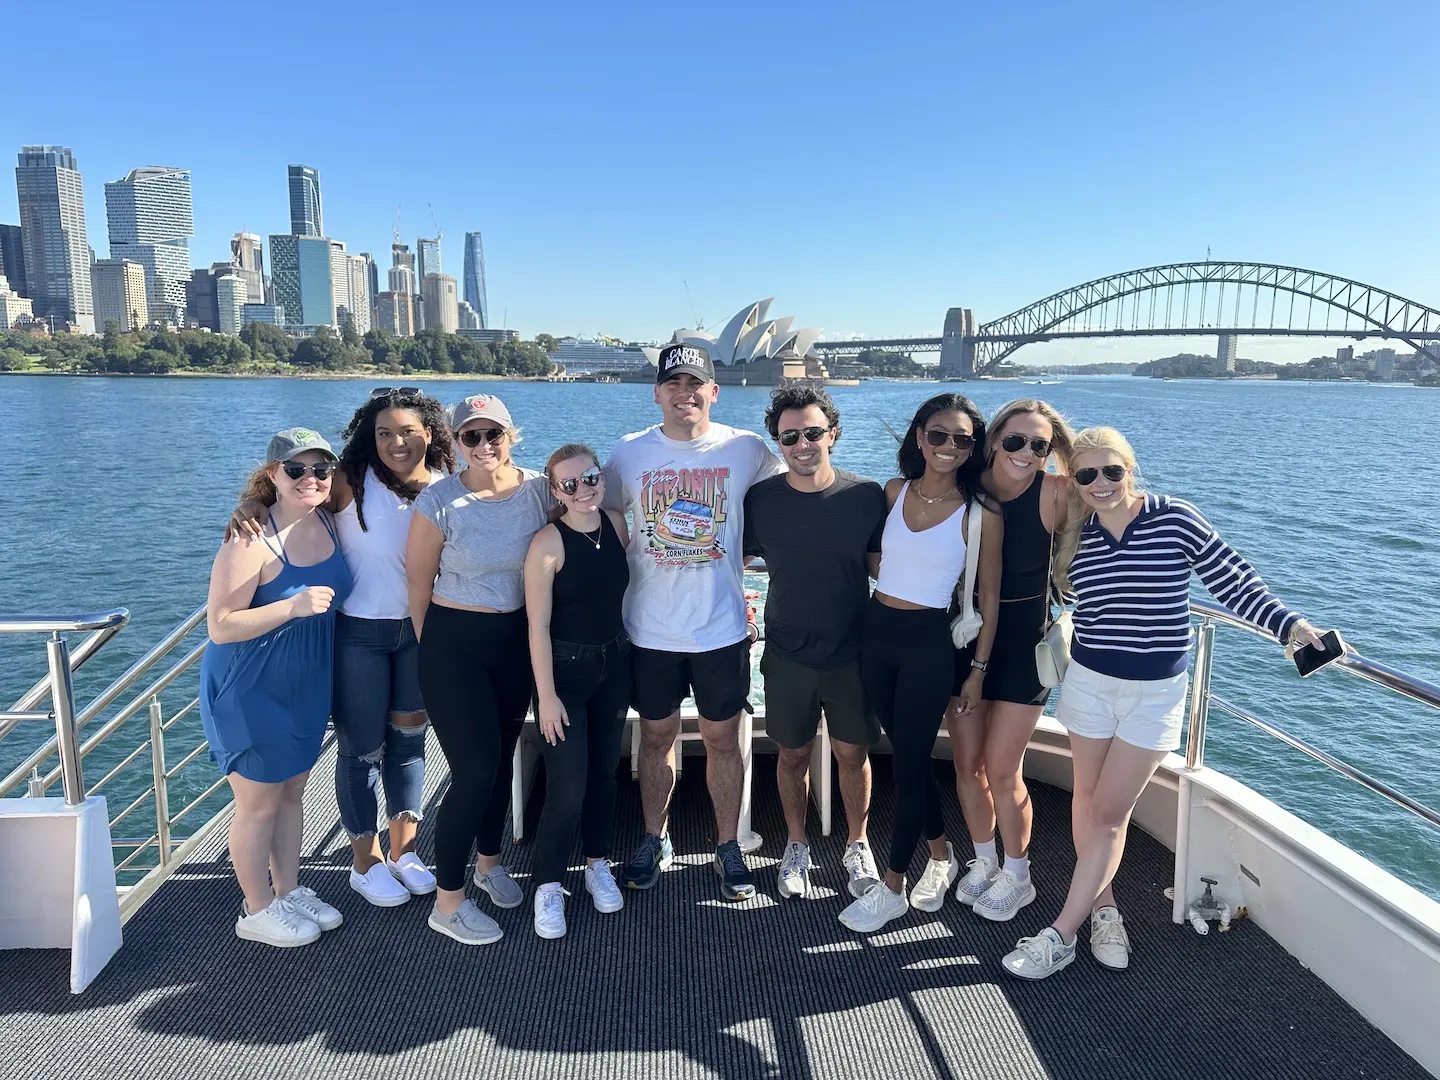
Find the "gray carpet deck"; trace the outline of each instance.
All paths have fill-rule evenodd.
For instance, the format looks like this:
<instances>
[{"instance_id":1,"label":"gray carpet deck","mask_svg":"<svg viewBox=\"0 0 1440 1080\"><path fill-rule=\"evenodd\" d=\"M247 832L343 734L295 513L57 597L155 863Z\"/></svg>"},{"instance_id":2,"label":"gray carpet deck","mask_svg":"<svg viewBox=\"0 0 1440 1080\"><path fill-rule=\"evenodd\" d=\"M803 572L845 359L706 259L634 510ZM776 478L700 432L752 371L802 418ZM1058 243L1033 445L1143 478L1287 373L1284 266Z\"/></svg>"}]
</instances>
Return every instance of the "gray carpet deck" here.
<instances>
[{"instance_id":1,"label":"gray carpet deck","mask_svg":"<svg viewBox=\"0 0 1440 1080\"><path fill-rule=\"evenodd\" d=\"M83 996L68 994L68 953L0 952L0 1075L9 1080L89 1078L397 1078L844 1077L1122 1080L1349 1077L1422 1078L1426 1073L1251 923L1203 938L1169 921L1170 853L1136 829L1116 885L1135 949L1128 973L1102 970L1084 950L1069 969L1040 984L1019 983L1000 972L998 962L1020 933L1034 933L1061 904L1072 857L1066 793L1037 786L1034 858L1039 900L1010 924L989 924L950 900L939 914L911 913L880 934L861 939L839 926L843 816L832 838L815 840L812 896L782 903L775 899L773 867L785 835L768 757L758 758L754 819L767 844L750 862L759 872L760 896L740 906L722 903L707 857L714 839L700 760L691 759L678 789L672 830L680 858L653 893L628 893L623 913L597 916L574 874L568 937L547 943L531 932L529 906L494 913L508 936L496 946L465 949L426 929L428 898L389 911L370 907L347 887L348 845L336 821L329 750L312 783L302 879L343 911L347 924L306 949L277 950L237 940L231 929L239 899L220 836L157 893L127 926L123 950ZM626 855L640 834L638 789L627 778L621 783L615 855ZM886 838L894 804L887 758L878 758L871 834ZM947 763L939 762L953 835L963 836ZM507 860L525 885L531 850L507 846Z\"/></svg>"}]
</instances>

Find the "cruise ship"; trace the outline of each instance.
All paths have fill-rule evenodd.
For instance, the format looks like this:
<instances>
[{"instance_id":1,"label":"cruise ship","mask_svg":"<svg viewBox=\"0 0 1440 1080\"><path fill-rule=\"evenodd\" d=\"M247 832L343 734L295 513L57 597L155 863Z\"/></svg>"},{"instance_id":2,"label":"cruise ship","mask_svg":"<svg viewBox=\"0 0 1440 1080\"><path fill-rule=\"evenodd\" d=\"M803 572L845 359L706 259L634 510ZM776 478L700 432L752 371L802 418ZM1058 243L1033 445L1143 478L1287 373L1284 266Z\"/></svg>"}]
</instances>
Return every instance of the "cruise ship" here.
<instances>
[{"instance_id":1,"label":"cruise ship","mask_svg":"<svg viewBox=\"0 0 1440 1080\"><path fill-rule=\"evenodd\" d=\"M231 929L240 897L226 856L227 791L198 739L196 675L205 644L203 607L154 642L127 643L128 611L0 617L0 633L24 636L12 655L35 658L37 682L0 717L0 760L16 763L0 784L0 1075L9 1080L116 1077L321 1078L881 1077L1087 1080L1416 1078L1440 1074L1440 904L1206 762L1207 720L1221 711L1242 722L1248 753L1300 752L1325 765L1336 798L1386 798L1435 828L1440 814L1288 732L1283 702L1264 717L1228 702L1211 688L1211 656L1252 628L1199 601L1185 752L1167 757L1140 801L1116 885L1135 950L1129 971L1117 974L1082 953L1064 974L1037 984L1006 977L999 958L1061 905L1073 859L1069 830L1070 759L1064 731L1047 716L1031 740L1024 766L1038 811L1033 855L1039 900L1008 925L984 921L951 899L937 914L911 912L876 935L858 936L842 927L844 830L823 729L812 768L812 891L803 899L777 901L772 870L785 838L761 708L743 733L747 774L742 829L760 893L741 905L721 902L709 861L714 842L699 739L686 740L671 829L678 860L650 893L627 893L624 914L603 917L572 899L567 937L543 942L530 929L530 905L498 914L507 937L493 948L465 949L426 929L426 898L390 910L371 907L345 885L350 856L333 797L334 745L328 744L309 789L301 880L343 911L345 925L304 950L273 950L237 939ZM543 784L532 724L517 749L508 865L524 884ZM1353 652L1316 678L1364 681L1440 710L1440 687ZM871 835L887 835L895 801L884 744L876 755ZM641 832L638 788L621 783L616 853L628 851ZM117 675L93 697L77 701L71 673L108 655ZM934 752L952 824L959 820L943 736ZM431 753L429 808L446 782L441 754ZM430 820L424 822L419 851L429 856Z\"/></svg>"}]
</instances>

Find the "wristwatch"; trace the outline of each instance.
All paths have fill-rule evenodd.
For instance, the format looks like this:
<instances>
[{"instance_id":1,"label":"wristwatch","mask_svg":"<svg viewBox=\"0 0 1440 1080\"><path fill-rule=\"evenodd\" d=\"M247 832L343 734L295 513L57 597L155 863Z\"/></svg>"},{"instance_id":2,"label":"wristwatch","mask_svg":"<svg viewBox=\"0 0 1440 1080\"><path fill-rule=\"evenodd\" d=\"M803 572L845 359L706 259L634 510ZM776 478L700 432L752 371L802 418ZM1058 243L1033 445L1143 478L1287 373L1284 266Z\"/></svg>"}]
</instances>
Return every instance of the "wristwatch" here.
<instances>
[{"instance_id":1,"label":"wristwatch","mask_svg":"<svg viewBox=\"0 0 1440 1080\"><path fill-rule=\"evenodd\" d=\"M972 660L971 668L977 670L983 674L988 671L989 661Z\"/></svg>"}]
</instances>

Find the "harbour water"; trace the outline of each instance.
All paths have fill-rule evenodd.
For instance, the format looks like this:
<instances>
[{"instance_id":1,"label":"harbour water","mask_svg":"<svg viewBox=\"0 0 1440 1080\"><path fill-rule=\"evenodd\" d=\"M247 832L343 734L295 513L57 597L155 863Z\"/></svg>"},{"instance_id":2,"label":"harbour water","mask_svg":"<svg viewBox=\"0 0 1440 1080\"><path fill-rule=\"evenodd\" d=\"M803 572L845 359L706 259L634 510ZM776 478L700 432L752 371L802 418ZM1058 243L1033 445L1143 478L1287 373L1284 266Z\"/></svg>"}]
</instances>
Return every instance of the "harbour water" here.
<instances>
[{"instance_id":1,"label":"harbour water","mask_svg":"<svg viewBox=\"0 0 1440 1080\"><path fill-rule=\"evenodd\" d=\"M894 443L883 424L903 430L918 403L942 389L969 393L986 414L1011 397L1042 395L1079 426L1107 422L1127 432L1151 488L1191 499L1261 571L1276 592L1323 627L1336 626L1362 653L1440 682L1440 617L1434 604L1440 572L1439 482L1424 433L1440 430L1440 392L1395 385L1172 381L1094 376L1040 386L1008 381L949 384L872 382L832 390L844 420L835 460L843 468L882 479L894 473ZM376 380L0 378L0 408L10 419L16 466L0 490L0 613L54 613L126 606L131 624L76 680L83 701L204 600L209 566L240 485L275 430L302 423L334 439ZM1217 634L1215 692L1433 806L1440 805L1440 727L1435 713L1332 670L1302 681L1276 647L1223 627ZM1412 816L1227 716L1212 714L1207 759L1423 890L1440 898L1440 836ZM561 442L587 440L603 454L619 435L655 423L659 411L642 385L436 382L433 391L447 403L478 388L502 396L524 432L517 460L534 468ZM43 673L44 652L38 639L0 639L0 705L6 706ZM724 387L713 416L720 422L760 430L768 389ZM23 729L0 744L0 774L7 773L40 736ZM107 747L86 760L86 777L98 778L115 760ZM214 776L202 764L182 781L198 791ZM1042 821L1035 842L1047 843Z\"/></svg>"}]
</instances>

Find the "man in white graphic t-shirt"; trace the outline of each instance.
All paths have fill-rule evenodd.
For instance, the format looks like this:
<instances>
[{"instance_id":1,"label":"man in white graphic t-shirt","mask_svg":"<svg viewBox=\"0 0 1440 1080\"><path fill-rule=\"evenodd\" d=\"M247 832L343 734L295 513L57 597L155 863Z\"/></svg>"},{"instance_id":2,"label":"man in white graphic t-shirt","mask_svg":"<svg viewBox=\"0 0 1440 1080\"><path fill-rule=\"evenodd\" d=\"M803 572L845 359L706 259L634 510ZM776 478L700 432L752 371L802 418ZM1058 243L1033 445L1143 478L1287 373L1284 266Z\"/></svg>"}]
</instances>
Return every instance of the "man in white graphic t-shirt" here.
<instances>
[{"instance_id":1,"label":"man in white graphic t-shirt","mask_svg":"<svg viewBox=\"0 0 1440 1080\"><path fill-rule=\"evenodd\" d=\"M743 506L748 487L784 469L757 434L710 422L709 413L719 394L710 357L702 347L673 343L660 351L654 398L662 410L662 423L619 440L605 467L608 503L631 514L630 585L624 601L624 625L632 642L633 704L642 721L640 778L646 834L620 878L629 888L652 888L674 855L666 828L674 780L674 745L680 729L679 707L693 691L707 757L707 783L716 817L717 848L714 864L726 900L744 900L755 895L755 885L736 838L744 775L738 732L751 681L743 586Z\"/></svg>"}]
</instances>

